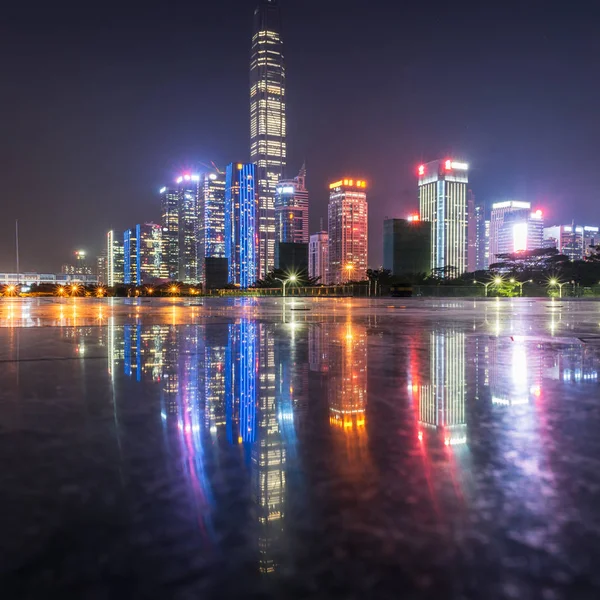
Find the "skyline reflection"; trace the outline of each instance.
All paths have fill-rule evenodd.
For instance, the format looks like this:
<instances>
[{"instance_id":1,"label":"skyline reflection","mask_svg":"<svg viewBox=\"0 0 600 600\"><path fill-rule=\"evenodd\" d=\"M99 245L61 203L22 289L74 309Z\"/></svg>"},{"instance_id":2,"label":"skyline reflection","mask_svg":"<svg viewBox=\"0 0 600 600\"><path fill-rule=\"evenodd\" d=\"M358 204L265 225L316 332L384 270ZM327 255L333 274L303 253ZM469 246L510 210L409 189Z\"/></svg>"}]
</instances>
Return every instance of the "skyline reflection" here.
<instances>
[{"instance_id":1,"label":"skyline reflection","mask_svg":"<svg viewBox=\"0 0 600 600\"><path fill-rule=\"evenodd\" d=\"M413 491L415 499L427 494L439 520L445 506L459 511L473 499L477 449L471 448L473 438L481 440L482 418L491 429L483 439L496 451L525 440L531 461L514 463L512 477L526 477L532 466L541 471L547 454L546 403L561 391L597 389L599 361L598 348L571 340L560 343L517 336L502 337L474 334L470 328L444 324L402 336L395 362L376 362L377 353L387 342L381 325L344 318L320 323L274 323L247 318L187 325L116 324L111 316L104 327L63 327L55 333L69 346L84 377L88 357L98 357L102 347L120 459L125 462L140 432L130 415L139 409L147 426L159 431L157 453L161 456L175 490L161 505L164 515L184 522L204 552L219 554L225 536L239 535L257 573L276 577L293 567L298 516L305 513L311 474L343 489L341 497L352 503L346 517L359 518L370 502L368 494L355 501L364 486L387 474L384 456L393 457L405 477L425 478L423 491ZM406 451L400 431L407 434L420 452ZM530 486L536 490L535 470ZM390 420L397 429L386 429Z\"/></svg>"}]
</instances>

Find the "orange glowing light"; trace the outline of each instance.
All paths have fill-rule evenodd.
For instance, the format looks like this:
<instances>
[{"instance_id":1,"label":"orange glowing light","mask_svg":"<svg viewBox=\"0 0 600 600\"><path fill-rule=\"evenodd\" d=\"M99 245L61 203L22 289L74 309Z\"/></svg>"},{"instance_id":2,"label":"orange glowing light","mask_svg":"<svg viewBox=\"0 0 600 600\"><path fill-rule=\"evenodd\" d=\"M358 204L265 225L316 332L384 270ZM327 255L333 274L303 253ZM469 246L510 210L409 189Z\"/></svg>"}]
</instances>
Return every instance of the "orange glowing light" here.
<instances>
[{"instance_id":1,"label":"orange glowing light","mask_svg":"<svg viewBox=\"0 0 600 600\"><path fill-rule=\"evenodd\" d=\"M330 184L330 189L333 189L339 187L343 185L343 181L341 180Z\"/></svg>"},{"instance_id":2,"label":"orange glowing light","mask_svg":"<svg viewBox=\"0 0 600 600\"><path fill-rule=\"evenodd\" d=\"M423 440L423 433L424 432L420 431L418 433L418 439L421 443Z\"/></svg>"}]
</instances>

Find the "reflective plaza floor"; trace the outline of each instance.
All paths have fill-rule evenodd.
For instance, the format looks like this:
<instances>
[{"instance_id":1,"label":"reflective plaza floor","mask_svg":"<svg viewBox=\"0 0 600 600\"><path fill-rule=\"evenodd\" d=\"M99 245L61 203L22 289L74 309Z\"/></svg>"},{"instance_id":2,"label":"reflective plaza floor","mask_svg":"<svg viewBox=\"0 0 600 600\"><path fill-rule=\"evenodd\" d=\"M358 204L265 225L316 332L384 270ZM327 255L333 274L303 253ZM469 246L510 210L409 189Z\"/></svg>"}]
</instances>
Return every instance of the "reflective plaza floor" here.
<instances>
[{"instance_id":1,"label":"reflective plaza floor","mask_svg":"<svg viewBox=\"0 0 600 600\"><path fill-rule=\"evenodd\" d=\"M0 299L0 597L9 599L44 598L420 598L543 599L600 598L600 302L539 299L426 300L422 299L228 299L5 299Z\"/></svg>"}]
</instances>

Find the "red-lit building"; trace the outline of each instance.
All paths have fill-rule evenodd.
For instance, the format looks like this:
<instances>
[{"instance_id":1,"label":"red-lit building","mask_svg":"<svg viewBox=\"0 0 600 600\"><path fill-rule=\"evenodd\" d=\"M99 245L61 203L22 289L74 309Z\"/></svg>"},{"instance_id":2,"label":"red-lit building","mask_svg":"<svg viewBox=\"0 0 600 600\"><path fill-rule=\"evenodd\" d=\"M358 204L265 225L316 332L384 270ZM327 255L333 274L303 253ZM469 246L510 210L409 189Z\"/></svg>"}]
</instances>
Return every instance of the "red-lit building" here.
<instances>
[{"instance_id":1,"label":"red-lit building","mask_svg":"<svg viewBox=\"0 0 600 600\"><path fill-rule=\"evenodd\" d=\"M337 284L365 279L368 265L368 209L366 191L367 184L365 180L343 179L330 184L330 196L328 209L329 259L329 283Z\"/></svg>"}]
</instances>

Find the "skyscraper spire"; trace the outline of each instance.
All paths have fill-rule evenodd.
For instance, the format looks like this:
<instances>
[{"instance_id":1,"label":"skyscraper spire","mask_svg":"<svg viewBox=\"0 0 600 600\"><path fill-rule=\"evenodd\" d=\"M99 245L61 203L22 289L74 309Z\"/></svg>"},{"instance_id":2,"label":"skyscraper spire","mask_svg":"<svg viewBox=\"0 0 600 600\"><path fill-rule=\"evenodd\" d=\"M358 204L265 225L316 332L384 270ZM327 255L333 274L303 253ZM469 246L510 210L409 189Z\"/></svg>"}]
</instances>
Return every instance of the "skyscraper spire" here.
<instances>
[{"instance_id":1,"label":"skyscraper spire","mask_svg":"<svg viewBox=\"0 0 600 600\"><path fill-rule=\"evenodd\" d=\"M276 184L283 178L287 157L286 139L285 73L281 34L281 22L280 11L277 0L260 0L255 12L250 67L250 160L256 164L257 189L259 200L259 277L263 279L274 266L275 242L275 216L274 203Z\"/></svg>"}]
</instances>

